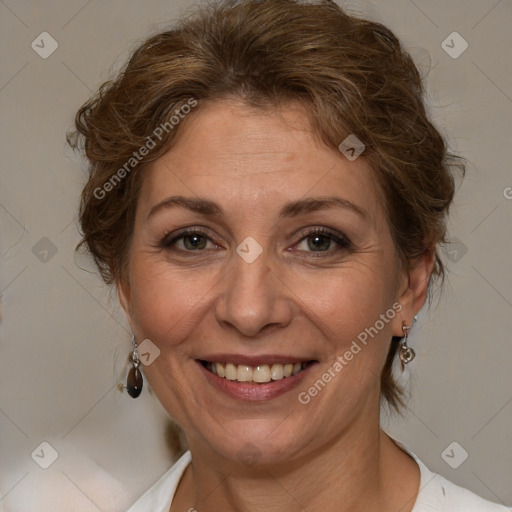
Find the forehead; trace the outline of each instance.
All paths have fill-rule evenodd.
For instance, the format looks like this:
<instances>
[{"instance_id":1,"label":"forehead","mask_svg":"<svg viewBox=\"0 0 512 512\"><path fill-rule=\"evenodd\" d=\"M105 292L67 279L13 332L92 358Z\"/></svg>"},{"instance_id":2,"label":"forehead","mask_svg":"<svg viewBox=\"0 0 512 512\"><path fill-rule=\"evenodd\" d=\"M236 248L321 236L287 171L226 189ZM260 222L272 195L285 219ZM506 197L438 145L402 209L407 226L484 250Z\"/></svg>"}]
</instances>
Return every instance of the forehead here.
<instances>
[{"instance_id":1,"label":"forehead","mask_svg":"<svg viewBox=\"0 0 512 512\"><path fill-rule=\"evenodd\" d=\"M201 106L184 124L181 132L172 148L145 170L139 205L147 212L152 206L171 194L206 197L241 211L257 208L269 211L278 204L305 198L337 195L360 205L375 219L382 217L380 193L373 171L363 157L350 161L337 150L326 146L315 133L305 108L295 103L277 108L256 110L238 102L220 101Z\"/></svg>"}]
</instances>

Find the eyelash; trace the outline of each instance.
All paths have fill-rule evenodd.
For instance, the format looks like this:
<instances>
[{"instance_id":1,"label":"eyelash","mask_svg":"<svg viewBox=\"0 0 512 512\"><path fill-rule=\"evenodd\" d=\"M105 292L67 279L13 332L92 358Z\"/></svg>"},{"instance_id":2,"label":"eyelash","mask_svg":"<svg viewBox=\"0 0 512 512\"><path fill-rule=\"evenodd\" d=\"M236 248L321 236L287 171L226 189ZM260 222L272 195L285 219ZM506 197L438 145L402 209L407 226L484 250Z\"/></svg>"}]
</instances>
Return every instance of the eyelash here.
<instances>
[{"instance_id":1,"label":"eyelash","mask_svg":"<svg viewBox=\"0 0 512 512\"><path fill-rule=\"evenodd\" d=\"M334 250L330 249L326 251L307 251L299 250L296 252L309 253L316 255L312 257L324 257L331 256L336 252L352 249L352 244L348 238L344 235L323 227L318 228L306 229L301 230L299 234L302 238L294 245L298 245L308 238L316 235L327 236L339 246ZM160 247L165 249L190 253L203 252L207 249L197 250L177 249L173 247L175 243L184 238L191 235L200 235L204 237L209 241L213 242L210 238L209 233L204 229L197 227L198 228L188 229L179 233L169 240L169 234L165 235L160 243Z\"/></svg>"},{"instance_id":2,"label":"eyelash","mask_svg":"<svg viewBox=\"0 0 512 512\"><path fill-rule=\"evenodd\" d=\"M191 235L200 235L206 238L211 241L209 235L207 231L203 229L198 227L199 228L188 229L178 233L177 235L170 239L169 238L169 233L164 236L160 245L163 248L171 250L175 250L185 252L200 252L202 251L197 251L178 249L174 249L172 246L179 240Z\"/></svg>"},{"instance_id":3,"label":"eyelash","mask_svg":"<svg viewBox=\"0 0 512 512\"><path fill-rule=\"evenodd\" d=\"M338 245L338 248L334 250L330 249L327 251L297 251L300 252L306 252L316 255L312 257L323 257L332 256L335 252L346 251L352 249L352 244L348 238L344 235L323 227L317 228L305 229L300 232L301 239L294 245L298 245L305 240L310 237L317 235L325 236Z\"/></svg>"}]
</instances>

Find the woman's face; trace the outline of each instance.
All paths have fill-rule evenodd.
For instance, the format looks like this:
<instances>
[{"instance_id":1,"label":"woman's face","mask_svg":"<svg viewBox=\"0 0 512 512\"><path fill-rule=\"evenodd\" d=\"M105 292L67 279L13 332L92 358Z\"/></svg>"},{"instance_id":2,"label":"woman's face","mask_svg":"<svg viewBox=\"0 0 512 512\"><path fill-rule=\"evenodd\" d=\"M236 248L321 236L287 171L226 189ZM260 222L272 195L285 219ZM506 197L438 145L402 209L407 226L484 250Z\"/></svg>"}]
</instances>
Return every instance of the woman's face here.
<instances>
[{"instance_id":1,"label":"woman's face","mask_svg":"<svg viewBox=\"0 0 512 512\"><path fill-rule=\"evenodd\" d=\"M306 114L299 106L257 112L239 103L225 101L202 106L187 122L175 146L146 170L139 198L126 282L119 283L120 297L139 343L148 338L161 352L144 371L157 396L174 419L185 429L190 447L213 451L229 459L256 459L272 462L300 457L336 439L342 432L378 421L380 377L392 335L403 336L402 325L412 318L414 301L408 278L400 269L374 176L362 156L353 161L315 139Z\"/></svg>"}]
</instances>

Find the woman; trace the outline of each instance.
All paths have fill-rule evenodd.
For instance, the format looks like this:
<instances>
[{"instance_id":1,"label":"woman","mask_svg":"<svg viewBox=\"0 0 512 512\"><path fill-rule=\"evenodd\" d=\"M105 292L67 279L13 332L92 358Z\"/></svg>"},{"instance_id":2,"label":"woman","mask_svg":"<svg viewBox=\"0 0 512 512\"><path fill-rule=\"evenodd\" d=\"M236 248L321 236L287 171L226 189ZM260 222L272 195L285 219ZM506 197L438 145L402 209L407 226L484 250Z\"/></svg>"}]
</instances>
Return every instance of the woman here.
<instances>
[{"instance_id":1,"label":"woman","mask_svg":"<svg viewBox=\"0 0 512 512\"><path fill-rule=\"evenodd\" d=\"M395 377L414 356L406 341L414 320L444 268L436 248L444 240L446 216L454 194L453 170L465 168L457 157L448 153L444 140L425 114L419 72L394 35L380 24L348 16L335 3L308 4L291 0L267 0L213 5L202 9L172 30L154 36L139 47L117 79L106 84L77 114L75 146L82 145L90 164L90 178L82 194L81 217L84 244L92 254L106 283L114 283L134 334L127 391L136 398L143 387L141 369L166 410L184 431L189 451L129 511L296 511L506 511L505 507L487 502L434 474L380 429L379 415L381 400L398 410L405 400Z\"/></svg>"}]
</instances>

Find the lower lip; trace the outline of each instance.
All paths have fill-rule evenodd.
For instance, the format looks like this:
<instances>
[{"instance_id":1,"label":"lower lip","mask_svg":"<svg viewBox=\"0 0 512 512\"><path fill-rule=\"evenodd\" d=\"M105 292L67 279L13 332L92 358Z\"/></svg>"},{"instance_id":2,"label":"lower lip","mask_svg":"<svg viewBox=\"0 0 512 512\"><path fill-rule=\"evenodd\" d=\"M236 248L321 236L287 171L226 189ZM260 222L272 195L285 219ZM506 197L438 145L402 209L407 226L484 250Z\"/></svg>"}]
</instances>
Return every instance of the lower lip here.
<instances>
[{"instance_id":1,"label":"lower lip","mask_svg":"<svg viewBox=\"0 0 512 512\"><path fill-rule=\"evenodd\" d=\"M200 362L196 362L208 380L215 388L234 399L252 402L265 401L276 398L297 387L315 363L309 365L295 376L286 377L280 380L272 381L268 383L252 383L233 381L227 379L219 376L206 369Z\"/></svg>"}]
</instances>

